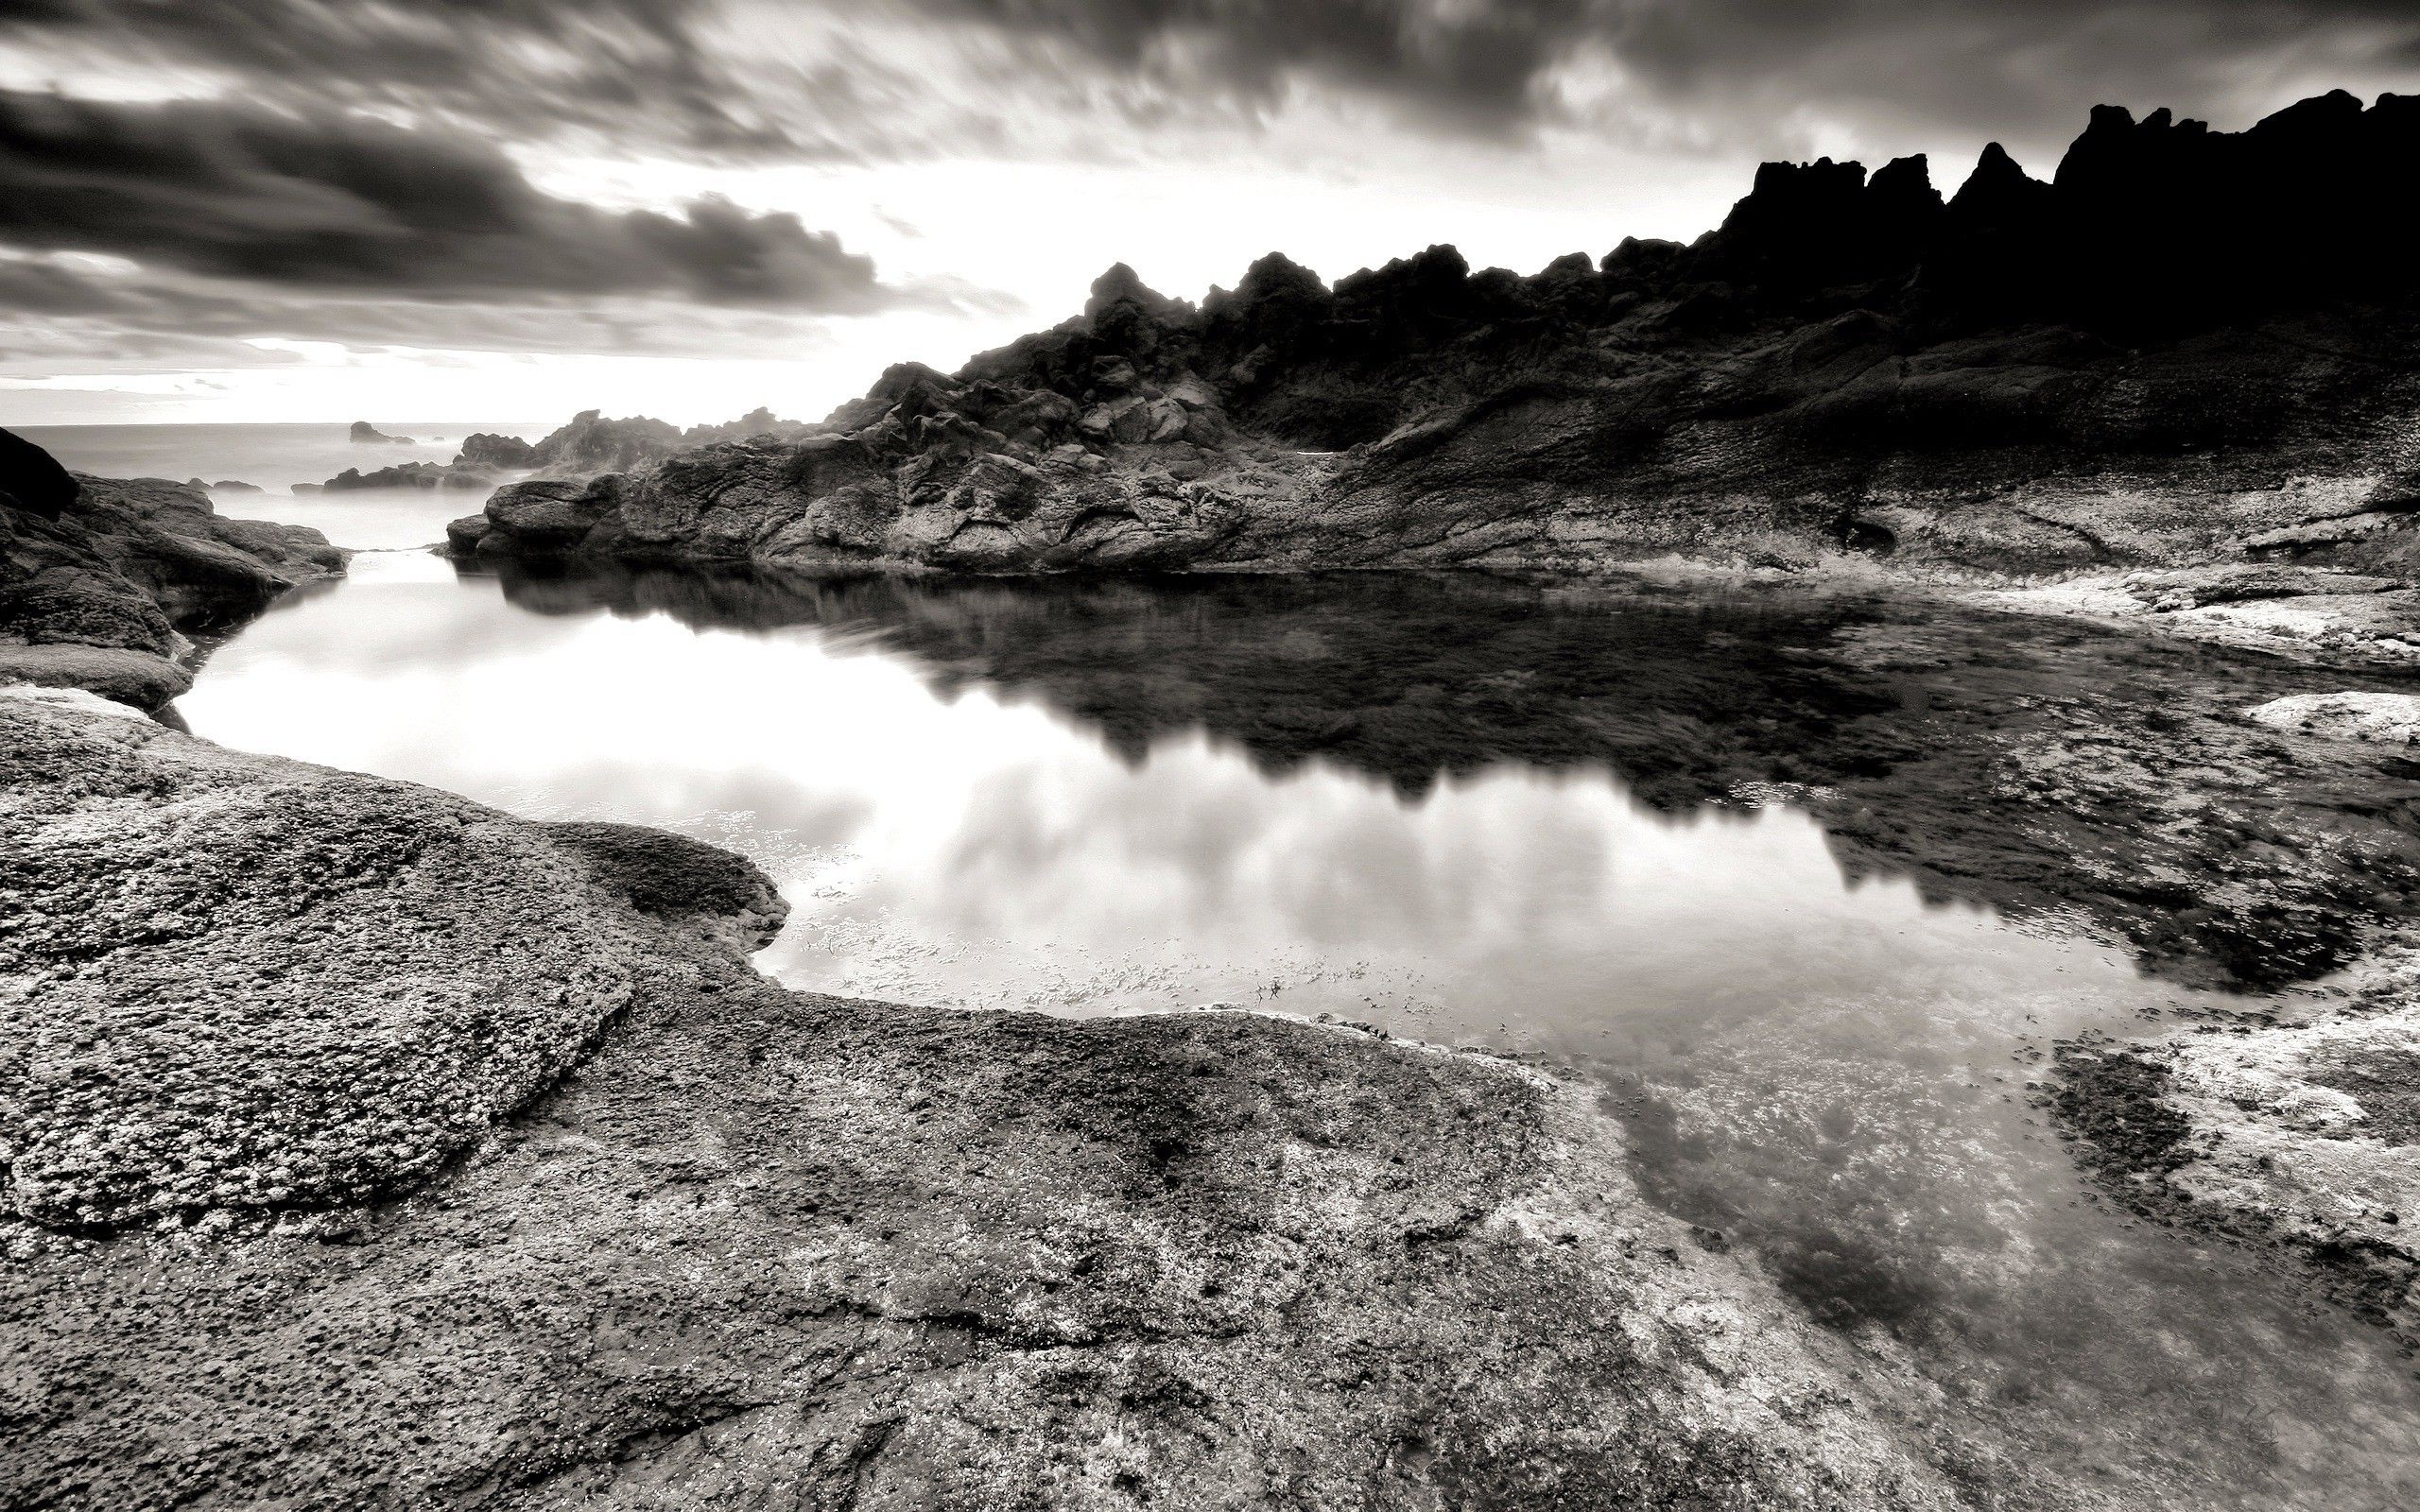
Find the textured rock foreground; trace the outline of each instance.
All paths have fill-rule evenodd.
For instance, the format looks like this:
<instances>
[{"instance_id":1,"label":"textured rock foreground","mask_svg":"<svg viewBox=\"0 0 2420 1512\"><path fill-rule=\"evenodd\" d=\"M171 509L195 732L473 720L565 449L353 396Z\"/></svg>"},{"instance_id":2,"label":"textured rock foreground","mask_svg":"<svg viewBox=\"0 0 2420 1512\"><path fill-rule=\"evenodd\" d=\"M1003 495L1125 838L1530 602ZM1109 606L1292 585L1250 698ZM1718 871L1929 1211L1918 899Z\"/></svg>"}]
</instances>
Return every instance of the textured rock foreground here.
<instances>
[{"instance_id":1,"label":"textured rock foreground","mask_svg":"<svg viewBox=\"0 0 2420 1512\"><path fill-rule=\"evenodd\" d=\"M743 954L777 915L761 879L722 854L639 831L524 823L426 790L221 750L145 722L19 696L1 700L0 904L34 924L0 943L0 988L23 1030L0 1055L6 1258L0 1264L0 1505L572 1506L1953 1505L1927 1444L1760 1278L1638 1201L1613 1130L1575 1090L1496 1059L1389 1044L1350 1031L1224 1014L1091 1022L905 1009L781 991L750 971Z\"/></svg>"},{"instance_id":2,"label":"textured rock foreground","mask_svg":"<svg viewBox=\"0 0 2420 1512\"><path fill-rule=\"evenodd\" d=\"M810 434L706 446L594 479L512 486L449 532L457 551L1022 574L1064 571L1483 565L1584 569L1667 554L1787 570L1886 560L1893 574L2031 574L2274 562L2358 569L2400 596L2343 610L2411 623L2420 480L2411 468L2411 416L2420 405L2420 282L2373 178L2420 152L2420 100L2308 99L2238 134L2104 108L2044 183L1994 148L1946 200L1916 157L1871 175L1855 163L1768 164L1721 227L1690 246L1629 242L1600 260L1575 253L1529 277L1470 267L1446 247L1333 284L1274 253L1199 307L1155 294L1122 266L1102 276L1083 315L943 374L906 364Z\"/></svg>"}]
</instances>

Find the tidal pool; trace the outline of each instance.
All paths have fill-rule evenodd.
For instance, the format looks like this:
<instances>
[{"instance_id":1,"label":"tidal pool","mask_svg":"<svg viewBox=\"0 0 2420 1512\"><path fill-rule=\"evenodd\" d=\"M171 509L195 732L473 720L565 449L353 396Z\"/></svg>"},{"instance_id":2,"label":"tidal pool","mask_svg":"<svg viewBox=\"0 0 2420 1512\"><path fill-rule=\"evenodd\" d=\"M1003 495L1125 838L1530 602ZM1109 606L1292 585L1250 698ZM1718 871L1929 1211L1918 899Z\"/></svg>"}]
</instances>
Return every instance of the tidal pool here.
<instances>
[{"instance_id":1,"label":"tidal pool","mask_svg":"<svg viewBox=\"0 0 2420 1512\"><path fill-rule=\"evenodd\" d=\"M180 713L211 740L442 786L527 816L662 824L744 851L779 879L795 913L760 964L791 987L878 999L1093 1015L1239 1006L1359 1021L1397 1035L1514 1053L1595 1079L1630 1129L1647 1188L1719 1245L1745 1247L1876 1369L1913 1373L1931 1399L1913 1426L1971 1475L1979 1505L2389 1506L2420 1501L2420 1385L2387 1340L2210 1240L2144 1225L2098 1198L2028 1095L2047 1041L2088 1028L2131 1033L2175 1014L2258 1009L2184 957L2140 958L2113 920L2059 902L2054 844L2008 861L1971 837L2035 820L1984 790L1920 795L1962 826L1962 849L1932 852L1926 822L1893 825L1884 776L1910 757L1900 714L1970 684L2015 709L2050 696L2165 697L2196 678L2249 687L2280 674L2221 658L2061 627L1828 593L1399 576L1041 583L783 580L759 575L577 570L500 576L412 552L358 556L350 579L298 593L215 652Z\"/></svg>"}]
</instances>

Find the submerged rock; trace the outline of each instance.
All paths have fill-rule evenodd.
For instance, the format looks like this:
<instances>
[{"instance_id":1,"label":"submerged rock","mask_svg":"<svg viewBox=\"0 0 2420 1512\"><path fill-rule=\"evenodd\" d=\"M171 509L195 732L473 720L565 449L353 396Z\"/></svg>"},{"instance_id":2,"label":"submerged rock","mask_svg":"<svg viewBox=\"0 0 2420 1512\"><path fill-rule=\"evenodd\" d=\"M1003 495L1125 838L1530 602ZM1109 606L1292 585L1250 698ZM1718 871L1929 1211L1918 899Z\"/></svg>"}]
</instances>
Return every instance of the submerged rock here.
<instances>
[{"instance_id":1,"label":"submerged rock","mask_svg":"<svg viewBox=\"0 0 2420 1512\"><path fill-rule=\"evenodd\" d=\"M1751 1270L1639 1199L1614 1126L1584 1091L1496 1058L1390 1043L1343 1029L1223 1013L1103 1021L890 1007L779 990L746 967L780 904L752 868L688 842L612 827L535 825L421 788L224 751L150 725L1 697L0 877L33 900L38 927L0 943L23 1030L0 1049L0 1338L28 1413L0 1441L0 1497L22 1503L423 1505L492 1486L510 1505L1078 1504L1117 1506L1684 1504L1860 1508L1959 1505L1876 1361L1852 1361Z\"/></svg>"}]
</instances>

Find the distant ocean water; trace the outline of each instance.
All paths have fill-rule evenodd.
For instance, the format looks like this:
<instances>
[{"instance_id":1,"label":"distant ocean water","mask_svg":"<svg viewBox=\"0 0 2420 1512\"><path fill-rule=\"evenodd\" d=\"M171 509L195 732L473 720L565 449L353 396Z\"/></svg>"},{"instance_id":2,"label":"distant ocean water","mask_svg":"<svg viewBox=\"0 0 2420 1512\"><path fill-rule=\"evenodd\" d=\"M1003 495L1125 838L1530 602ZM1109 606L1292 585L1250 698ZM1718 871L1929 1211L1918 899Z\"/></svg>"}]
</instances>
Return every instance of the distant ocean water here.
<instances>
[{"instance_id":1,"label":"distant ocean water","mask_svg":"<svg viewBox=\"0 0 2420 1512\"><path fill-rule=\"evenodd\" d=\"M414 438L411 445L353 442L346 423L155 424L10 427L75 470L104 476L249 482L265 491L213 490L221 514L311 525L350 549L398 549L434 542L447 519L478 509L486 496L476 491L376 490L298 497L289 492L295 483L320 483L351 467L368 471L407 461L448 462L468 434L484 431L539 440L562 421L496 421L395 422L372 421L383 433Z\"/></svg>"}]
</instances>

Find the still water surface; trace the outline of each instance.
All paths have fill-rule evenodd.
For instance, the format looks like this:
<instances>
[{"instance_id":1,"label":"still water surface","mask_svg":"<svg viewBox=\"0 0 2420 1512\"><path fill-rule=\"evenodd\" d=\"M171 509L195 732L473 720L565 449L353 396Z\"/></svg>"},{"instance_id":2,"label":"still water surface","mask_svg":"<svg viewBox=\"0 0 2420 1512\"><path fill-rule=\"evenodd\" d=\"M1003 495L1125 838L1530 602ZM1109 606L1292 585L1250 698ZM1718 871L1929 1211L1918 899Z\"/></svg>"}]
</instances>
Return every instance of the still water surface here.
<instances>
[{"instance_id":1,"label":"still water surface","mask_svg":"<svg viewBox=\"0 0 2420 1512\"><path fill-rule=\"evenodd\" d=\"M495 577L412 551L356 557L350 580L299 593L218 650L180 709L196 732L222 742L442 786L533 817L603 817L672 827L749 853L778 879L796 911L760 964L791 986L885 999L1100 1015L1233 1004L1371 1022L1400 1035L1516 1051L1599 1079L1661 1201L1759 1255L1819 1318L1939 1395L1921 1430L1995 1486L2033 1484L2043 1504L2387 1507L2420 1503L2420 1400L2408 1361L2342 1314L2308 1306L2227 1249L2130 1220L2096 1200L2025 1094L2043 1045L2085 1026L2127 1033L2199 996L2150 977L2073 922L1935 899L1868 863L1849 870L1791 785L1733 780L1724 753L1742 737L1790 744L1789 717L1822 719L1789 657L1854 607L1408 579L1151 585L791 584L666 574ZM314 505L310 517L342 545L433 539L462 495ZM237 507L293 518L285 499Z\"/></svg>"}]
</instances>

